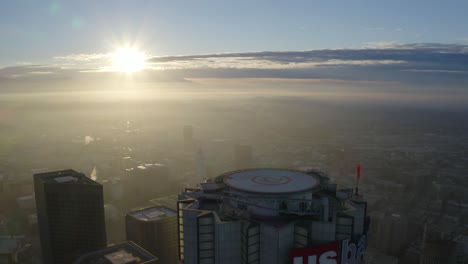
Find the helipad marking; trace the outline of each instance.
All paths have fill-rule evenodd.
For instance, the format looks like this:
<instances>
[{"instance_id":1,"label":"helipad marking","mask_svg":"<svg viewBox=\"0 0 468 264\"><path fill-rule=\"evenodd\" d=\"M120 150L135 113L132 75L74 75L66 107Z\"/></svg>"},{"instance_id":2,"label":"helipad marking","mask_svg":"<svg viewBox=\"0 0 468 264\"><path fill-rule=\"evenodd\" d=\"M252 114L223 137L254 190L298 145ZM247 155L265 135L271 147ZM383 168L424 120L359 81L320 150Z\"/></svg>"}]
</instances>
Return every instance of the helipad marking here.
<instances>
[{"instance_id":1,"label":"helipad marking","mask_svg":"<svg viewBox=\"0 0 468 264\"><path fill-rule=\"evenodd\" d=\"M250 170L236 171L226 175L223 180L226 185L237 190L258 193L288 193L301 192L313 189L320 184L320 179L318 175L308 174L299 171L289 170L263 169L254 169Z\"/></svg>"},{"instance_id":2,"label":"helipad marking","mask_svg":"<svg viewBox=\"0 0 468 264\"><path fill-rule=\"evenodd\" d=\"M286 184L292 181L293 180L289 177L285 176L256 176L252 178L251 181L258 184L267 185L277 185Z\"/></svg>"}]
</instances>

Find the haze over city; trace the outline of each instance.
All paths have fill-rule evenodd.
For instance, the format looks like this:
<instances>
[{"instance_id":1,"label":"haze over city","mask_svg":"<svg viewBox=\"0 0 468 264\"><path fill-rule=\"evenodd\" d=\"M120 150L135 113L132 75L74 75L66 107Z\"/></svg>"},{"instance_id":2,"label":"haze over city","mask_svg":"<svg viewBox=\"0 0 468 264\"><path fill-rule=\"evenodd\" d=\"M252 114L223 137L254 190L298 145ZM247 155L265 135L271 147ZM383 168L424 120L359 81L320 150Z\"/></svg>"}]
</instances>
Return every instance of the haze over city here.
<instances>
[{"instance_id":1,"label":"haze over city","mask_svg":"<svg viewBox=\"0 0 468 264\"><path fill-rule=\"evenodd\" d=\"M468 30L467 1L64 1L17 0L0 3L0 263L118 263L112 252L126 249L125 257L141 259L137 263L212 263L308 263L331 251L326 263L463 263L468 257L468 133ZM211 214L216 240L203 241L206 234L197 229L197 241L187 230L195 230L193 224ZM94 238L79 230L74 220L62 220L66 208L73 208L70 218L96 227ZM154 221L162 233L144 239L139 224ZM260 234L254 252L239 236L252 232ZM62 236L77 237L75 244L63 244L52 231L55 227ZM48 186L53 178L71 188L66 193ZM353 218L352 233L338 232L347 218ZM210 242L209 253L199 251L201 243ZM80 184L99 187L79 190ZM86 213L80 204L93 204ZM61 205L46 197L60 197ZM308 237L304 243L297 234Z\"/></svg>"}]
</instances>

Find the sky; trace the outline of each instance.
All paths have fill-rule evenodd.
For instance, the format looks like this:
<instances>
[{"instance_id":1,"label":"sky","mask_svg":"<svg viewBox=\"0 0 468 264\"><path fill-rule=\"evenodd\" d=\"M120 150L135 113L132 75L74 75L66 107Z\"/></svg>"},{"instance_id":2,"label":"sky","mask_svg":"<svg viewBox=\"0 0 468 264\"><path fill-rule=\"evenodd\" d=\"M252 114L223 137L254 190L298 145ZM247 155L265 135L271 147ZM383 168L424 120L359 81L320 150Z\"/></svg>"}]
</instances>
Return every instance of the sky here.
<instances>
[{"instance_id":1,"label":"sky","mask_svg":"<svg viewBox=\"0 0 468 264\"><path fill-rule=\"evenodd\" d=\"M92 0L70 1L6 0L0 4L0 85L6 86L17 81L51 81L67 78L99 78L106 75L117 49L128 46L144 53L146 81L168 80L183 81L195 78L261 78L329 80L344 82L390 83L413 86L465 89L468 85L468 26L468 1L418 1L364 1L280 1L276 0L238 1L201 0L195 1L122 1L96 1Z\"/></svg>"},{"instance_id":2,"label":"sky","mask_svg":"<svg viewBox=\"0 0 468 264\"><path fill-rule=\"evenodd\" d=\"M231 52L266 51L289 51L346 48L359 48L373 42L424 43L468 43L468 20L468 1L405 1L401 0L391 1L279 1L275 0L255 1L209 1L205 0L195 1L95 1L91 0L71 1L2 0L0 11L0 65L6 66L25 62L38 63L49 62L53 57L81 53L99 53L106 52L124 43L136 44L153 56L204 54Z\"/></svg>"}]
</instances>

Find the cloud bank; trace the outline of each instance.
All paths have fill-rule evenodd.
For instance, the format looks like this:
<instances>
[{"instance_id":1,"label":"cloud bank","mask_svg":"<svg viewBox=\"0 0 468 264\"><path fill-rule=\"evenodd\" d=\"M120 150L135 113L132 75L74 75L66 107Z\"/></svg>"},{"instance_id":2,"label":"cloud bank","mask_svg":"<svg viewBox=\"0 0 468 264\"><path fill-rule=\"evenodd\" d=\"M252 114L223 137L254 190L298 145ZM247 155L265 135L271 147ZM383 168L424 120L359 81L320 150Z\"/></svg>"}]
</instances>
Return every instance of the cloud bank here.
<instances>
[{"instance_id":1,"label":"cloud bank","mask_svg":"<svg viewBox=\"0 0 468 264\"><path fill-rule=\"evenodd\" d=\"M377 42L375 43L366 43L364 47L359 49L344 49L301 51L228 53L199 55L150 57L147 61L147 68L143 74L148 81L169 80L177 81L198 78L235 78L320 79L355 82L388 83L399 83L403 85L453 87L468 88L468 45L431 43L403 44L392 42ZM108 61L108 53L94 53L62 56L55 57L56 64L7 67L0 70L0 81L11 81L25 78L30 80L39 79L43 80L60 77L67 78L88 78L92 74L94 78L110 74L98 71L107 65L100 64Z\"/></svg>"}]
</instances>

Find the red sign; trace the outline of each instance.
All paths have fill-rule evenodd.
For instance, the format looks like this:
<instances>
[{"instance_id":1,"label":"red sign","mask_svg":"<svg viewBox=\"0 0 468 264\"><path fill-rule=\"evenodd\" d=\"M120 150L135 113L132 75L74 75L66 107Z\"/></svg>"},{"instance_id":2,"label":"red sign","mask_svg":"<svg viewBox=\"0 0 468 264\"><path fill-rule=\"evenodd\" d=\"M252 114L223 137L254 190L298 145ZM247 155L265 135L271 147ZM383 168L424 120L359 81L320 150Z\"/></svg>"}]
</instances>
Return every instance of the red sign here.
<instances>
[{"instance_id":1,"label":"red sign","mask_svg":"<svg viewBox=\"0 0 468 264\"><path fill-rule=\"evenodd\" d=\"M354 264L360 263L364 253L367 248L367 244L368 242L366 233L360 237L359 241L353 242L347 239L312 248L300 248L292 249L290 253L290 264Z\"/></svg>"},{"instance_id":2,"label":"red sign","mask_svg":"<svg viewBox=\"0 0 468 264\"><path fill-rule=\"evenodd\" d=\"M302 248L292 249L290 253L291 264L338 264L338 256L340 244L340 240L332 243L312 248Z\"/></svg>"},{"instance_id":3,"label":"red sign","mask_svg":"<svg viewBox=\"0 0 468 264\"><path fill-rule=\"evenodd\" d=\"M358 181L360 179L361 175L361 166L359 163L357 166L357 175Z\"/></svg>"}]
</instances>

